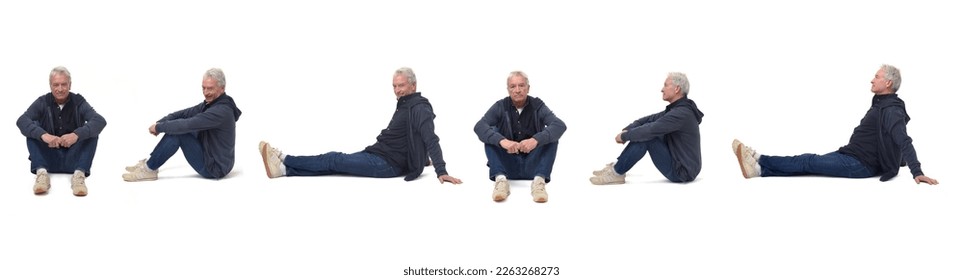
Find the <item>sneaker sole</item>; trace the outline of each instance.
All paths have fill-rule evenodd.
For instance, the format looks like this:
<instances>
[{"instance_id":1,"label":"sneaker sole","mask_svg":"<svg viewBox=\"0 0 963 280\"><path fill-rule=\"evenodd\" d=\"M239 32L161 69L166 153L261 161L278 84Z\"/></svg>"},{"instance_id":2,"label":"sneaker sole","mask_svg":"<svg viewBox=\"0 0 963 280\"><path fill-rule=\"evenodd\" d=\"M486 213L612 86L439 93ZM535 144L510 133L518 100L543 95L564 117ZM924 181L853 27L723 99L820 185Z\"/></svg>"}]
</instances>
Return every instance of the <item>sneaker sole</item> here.
<instances>
[{"instance_id":1,"label":"sneaker sole","mask_svg":"<svg viewBox=\"0 0 963 280\"><path fill-rule=\"evenodd\" d=\"M124 181L129 182L133 182L150 181L155 181L158 179L156 178L146 178L134 180L128 180L125 178L124 177Z\"/></svg>"},{"instance_id":2,"label":"sneaker sole","mask_svg":"<svg viewBox=\"0 0 963 280\"><path fill-rule=\"evenodd\" d=\"M265 173L268 178L275 178L277 177L272 177L268 161L267 149L268 145L267 143L262 144L264 145L259 145L260 147L260 152L262 159L263 165L265 169Z\"/></svg>"},{"instance_id":3,"label":"sneaker sole","mask_svg":"<svg viewBox=\"0 0 963 280\"><path fill-rule=\"evenodd\" d=\"M625 182L609 182L598 184L594 182L591 182L591 179L590 182L591 183L594 185L618 185L625 184Z\"/></svg>"},{"instance_id":4,"label":"sneaker sole","mask_svg":"<svg viewBox=\"0 0 963 280\"><path fill-rule=\"evenodd\" d=\"M737 158L739 165L741 171L744 178L748 179L750 178L745 168L743 157L741 155L743 151L744 145L740 143L735 151L735 154Z\"/></svg>"}]
</instances>

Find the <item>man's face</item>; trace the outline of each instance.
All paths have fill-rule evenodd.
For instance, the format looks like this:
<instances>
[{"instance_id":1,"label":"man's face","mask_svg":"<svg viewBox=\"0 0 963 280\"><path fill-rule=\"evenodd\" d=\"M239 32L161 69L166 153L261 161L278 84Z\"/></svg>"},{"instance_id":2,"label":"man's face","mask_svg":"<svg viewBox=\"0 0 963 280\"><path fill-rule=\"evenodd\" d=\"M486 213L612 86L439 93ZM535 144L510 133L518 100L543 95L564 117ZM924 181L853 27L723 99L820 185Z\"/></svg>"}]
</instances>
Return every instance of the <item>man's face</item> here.
<instances>
[{"instance_id":1,"label":"man's face","mask_svg":"<svg viewBox=\"0 0 963 280\"><path fill-rule=\"evenodd\" d=\"M66 103L69 91L70 91L71 83L65 74L56 74L51 76L49 81L50 85L51 91L55 99L58 104L62 104Z\"/></svg>"},{"instance_id":2,"label":"man's face","mask_svg":"<svg viewBox=\"0 0 963 280\"><path fill-rule=\"evenodd\" d=\"M202 86L203 94L205 98L205 102L209 103L221 96L224 92L224 87L218 86L216 80L209 77L203 78Z\"/></svg>"},{"instance_id":3,"label":"man's face","mask_svg":"<svg viewBox=\"0 0 963 280\"><path fill-rule=\"evenodd\" d=\"M892 85L891 81L885 79L885 70L881 68L876 73L872 81L871 80L872 87L871 85L871 90L874 94L878 94L890 91L888 88Z\"/></svg>"},{"instance_id":4,"label":"man's face","mask_svg":"<svg viewBox=\"0 0 963 280\"><path fill-rule=\"evenodd\" d=\"M678 99L681 95L681 87L677 86L672 82L671 78L667 77L664 83L662 90L662 97L664 101L672 102Z\"/></svg>"},{"instance_id":5,"label":"man's face","mask_svg":"<svg viewBox=\"0 0 963 280\"><path fill-rule=\"evenodd\" d=\"M416 85L409 83L408 79L403 75L394 75L392 83L395 95L396 95L396 99L414 93L416 90Z\"/></svg>"},{"instance_id":6,"label":"man's face","mask_svg":"<svg viewBox=\"0 0 963 280\"><path fill-rule=\"evenodd\" d=\"M519 75L515 75L508 79L507 88L510 98L515 105L524 104L527 99L528 93L529 93L530 85L526 82L525 78Z\"/></svg>"}]
</instances>

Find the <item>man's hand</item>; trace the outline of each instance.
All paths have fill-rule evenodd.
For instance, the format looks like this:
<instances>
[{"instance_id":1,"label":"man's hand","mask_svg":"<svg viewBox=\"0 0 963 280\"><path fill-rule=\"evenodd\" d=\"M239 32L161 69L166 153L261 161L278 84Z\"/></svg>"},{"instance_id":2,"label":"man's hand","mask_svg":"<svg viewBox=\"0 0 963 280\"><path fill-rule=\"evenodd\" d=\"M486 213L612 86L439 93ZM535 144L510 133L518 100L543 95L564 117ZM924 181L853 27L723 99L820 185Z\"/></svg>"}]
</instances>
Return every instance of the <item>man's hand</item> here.
<instances>
[{"instance_id":1,"label":"man's hand","mask_svg":"<svg viewBox=\"0 0 963 280\"><path fill-rule=\"evenodd\" d=\"M46 133L41 136L42 141L43 141L48 144L49 149L50 148L58 148L62 145L61 144L62 141L60 137L52 135L48 133Z\"/></svg>"},{"instance_id":2,"label":"man's hand","mask_svg":"<svg viewBox=\"0 0 963 280\"><path fill-rule=\"evenodd\" d=\"M922 175L915 177L915 182L918 184L922 182L924 182L931 185L937 185L939 184L937 180L926 176L925 175Z\"/></svg>"},{"instance_id":3,"label":"man's hand","mask_svg":"<svg viewBox=\"0 0 963 280\"><path fill-rule=\"evenodd\" d=\"M615 136L615 139L616 143L620 144L624 144L624 141L621 136L625 131L623 131L621 132Z\"/></svg>"},{"instance_id":4,"label":"man's hand","mask_svg":"<svg viewBox=\"0 0 963 280\"><path fill-rule=\"evenodd\" d=\"M538 141L534 138L530 138L524 140L519 143L520 148L519 150L524 153L529 153L537 147Z\"/></svg>"},{"instance_id":5,"label":"man's hand","mask_svg":"<svg viewBox=\"0 0 963 280\"><path fill-rule=\"evenodd\" d=\"M63 147L68 148L70 147L77 142L79 137L74 133L70 133L64 135L60 137L61 140L60 145Z\"/></svg>"},{"instance_id":6,"label":"man's hand","mask_svg":"<svg viewBox=\"0 0 963 280\"><path fill-rule=\"evenodd\" d=\"M512 154L517 154L521 148L518 142L513 141L508 139L504 139L499 142L499 143L502 148L506 150L507 153Z\"/></svg>"},{"instance_id":7,"label":"man's hand","mask_svg":"<svg viewBox=\"0 0 963 280\"><path fill-rule=\"evenodd\" d=\"M159 134L156 129L156 122L149 127L149 133L155 136L157 136Z\"/></svg>"},{"instance_id":8,"label":"man's hand","mask_svg":"<svg viewBox=\"0 0 963 280\"><path fill-rule=\"evenodd\" d=\"M446 174L447 175L442 175L438 177L440 183L442 184L445 182L449 182L453 184L461 184L462 182L460 179L456 178Z\"/></svg>"}]
</instances>

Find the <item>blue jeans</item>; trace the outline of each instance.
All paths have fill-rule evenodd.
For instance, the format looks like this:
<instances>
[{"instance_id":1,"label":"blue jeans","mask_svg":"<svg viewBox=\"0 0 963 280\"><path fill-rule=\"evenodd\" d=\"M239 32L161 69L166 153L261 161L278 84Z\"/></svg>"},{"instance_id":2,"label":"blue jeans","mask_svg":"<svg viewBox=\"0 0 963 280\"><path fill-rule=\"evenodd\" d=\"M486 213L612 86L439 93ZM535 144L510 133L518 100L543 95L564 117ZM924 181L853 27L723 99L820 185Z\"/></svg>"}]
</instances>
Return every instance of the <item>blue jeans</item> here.
<instances>
[{"instance_id":1,"label":"blue jeans","mask_svg":"<svg viewBox=\"0 0 963 280\"><path fill-rule=\"evenodd\" d=\"M648 153L654 165L663 175L667 179L672 182L685 182L676 173L673 166L671 155L667 145L661 136L647 141L640 142L634 141L630 141L619 156L614 167L615 172L619 174L625 174L639 161Z\"/></svg>"},{"instance_id":2,"label":"blue jeans","mask_svg":"<svg viewBox=\"0 0 963 280\"><path fill-rule=\"evenodd\" d=\"M216 178L205 168L204 152L203 147L195 133L177 134L169 134L165 133L158 144L155 147L146 163L147 167L153 170L157 170L160 167L180 149L191 167L202 177L212 179Z\"/></svg>"},{"instance_id":3,"label":"blue jeans","mask_svg":"<svg viewBox=\"0 0 963 280\"><path fill-rule=\"evenodd\" d=\"M31 138L27 138L27 145L31 167L30 171L35 174L37 169L44 168L50 173L73 173L77 170L84 172L86 176L90 176L90 170L96 150L98 139L96 136L85 140L78 141L69 148L49 148L47 144L43 141Z\"/></svg>"},{"instance_id":4,"label":"blue jeans","mask_svg":"<svg viewBox=\"0 0 963 280\"><path fill-rule=\"evenodd\" d=\"M380 156L370 153L361 151L356 153L348 154L337 152L329 152L321 155L313 156L286 156L283 163L286 167L286 176L317 176L339 174L368 177L381 178L386 178L397 177L403 175L403 170L393 166Z\"/></svg>"},{"instance_id":5,"label":"blue jeans","mask_svg":"<svg viewBox=\"0 0 963 280\"><path fill-rule=\"evenodd\" d=\"M507 179L518 180L532 180L536 176L540 176L544 178L546 183L550 182L550 178L557 152L557 142L536 147L536 148L528 153L510 154L504 149L498 146L487 144L484 145L486 155L488 160L487 164L490 170L490 179L494 181L496 176L500 174L505 175Z\"/></svg>"},{"instance_id":6,"label":"blue jeans","mask_svg":"<svg viewBox=\"0 0 963 280\"><path fill-rule=\"evenodd\" d=\"M823 155L818 155L809 153L795 156L773 156L761 155L758 162L761 167L761 176L787 176L810 175L822 175L835 177L856 178L867 178L877 175L875 171L870 169L857 159L851 156L842 154L838 152L833 152Z\"/></svg>"}]
</instances>

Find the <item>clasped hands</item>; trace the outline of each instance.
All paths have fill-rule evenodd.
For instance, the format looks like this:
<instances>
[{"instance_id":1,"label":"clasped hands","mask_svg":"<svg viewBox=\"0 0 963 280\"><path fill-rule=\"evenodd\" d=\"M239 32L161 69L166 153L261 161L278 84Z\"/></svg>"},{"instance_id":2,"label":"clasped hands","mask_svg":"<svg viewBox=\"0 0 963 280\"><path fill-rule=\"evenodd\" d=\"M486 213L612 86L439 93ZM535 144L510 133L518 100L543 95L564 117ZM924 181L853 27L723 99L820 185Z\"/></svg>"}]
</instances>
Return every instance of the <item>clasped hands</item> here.
<instances>
[{"instance_id":1,"label":"clasped hands","mask_svg":"<svg viewBox=\"0 0 963 280\"><path fill-rule=\"evenodd\" d=\"M518 142L507 139L502 139L499 143L503 149L504 149L510 154L529 153L537 147L538 141L534 138L530 138Z\"/></svg>"},{"instance_id":2,"label":"clasped hands","mask_svg":"<svg viewBox=\"0 0 963 280\"><path fill-rule=\"evenodd\" d=\"M43 141L47 144L49 148L69 148L78 141L79 137L74 133L69 133L58 137L48 133L46 133L41 136L42 141Z\"/></svg>"}]
</instances>

